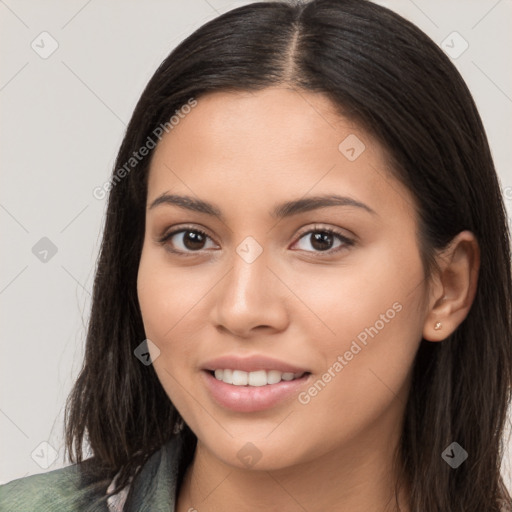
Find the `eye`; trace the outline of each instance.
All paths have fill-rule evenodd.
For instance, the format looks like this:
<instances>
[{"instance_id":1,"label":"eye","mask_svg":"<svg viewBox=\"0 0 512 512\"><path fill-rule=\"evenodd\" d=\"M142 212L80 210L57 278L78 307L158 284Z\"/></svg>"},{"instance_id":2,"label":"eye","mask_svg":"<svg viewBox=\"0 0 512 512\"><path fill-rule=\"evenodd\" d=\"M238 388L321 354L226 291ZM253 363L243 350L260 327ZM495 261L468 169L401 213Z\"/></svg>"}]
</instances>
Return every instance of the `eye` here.
<instances>
[{"instance_id":1,"label":"eye","mask_svg":"<svg viewBox=\"0 0 512 512\"><path fill-rule=\"evenodd\" d=\"M321 227L316 227L302 234L299 240L296 244L299 244L304 241L299 249L308 251L310 252L322 252L335 253L344 248L354 245L354 241L348 238L336 230L331 228ZM313 251L311 251L307 246L313 247Z\"/></svg>"},{"instance_id":2,"label":"eye","mask_svg":"<svg viewBox=\"0 0 512 512\"><path fill-rule=\"evenodd\" d=\"M213 242L211 238L203 231L196 228L182 228L180 229L169 232L159 239L159 243L166 246L167 250L176 253L187 255L187 253L197 252L211 248L206 245L208 240Z\"/></svg>"},{"instance_id":3,"label":"eye","mask_svg":"<svg viewBox=\"0 0 512 512\"><path fill-rule=\"evenodd\" d=\"M166 247L166 250L179 255L187 256L193 253L215 248L216 246L211 237L201 230L196 228L181 227L166 234L157 241ZM348 238L336 230L331 228L314 226L314 228L302 234L299 239L294 245L299 244L299 249L311 252L335 253L342 249L354 245L354 241ZM208 242L214 245L208 247ZM313 250L307 247L308 243Z\"/></svg>"}]
</instances>

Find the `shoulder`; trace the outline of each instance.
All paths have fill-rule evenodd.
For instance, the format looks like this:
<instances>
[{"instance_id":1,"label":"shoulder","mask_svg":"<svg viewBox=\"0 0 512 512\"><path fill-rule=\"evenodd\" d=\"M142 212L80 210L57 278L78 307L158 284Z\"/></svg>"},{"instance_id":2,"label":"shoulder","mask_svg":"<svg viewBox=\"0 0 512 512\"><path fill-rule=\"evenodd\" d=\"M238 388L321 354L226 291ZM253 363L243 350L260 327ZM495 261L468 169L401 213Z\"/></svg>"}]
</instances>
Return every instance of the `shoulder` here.
<instances>
[{"instance_id":1,"label":"shoulder","mask_svg":"<svg viewBox=\"0 0 512 512\"><path fill-rule=\"evenodd\" d=\"M0 512L7 512L80 512L88 510L101 512L108 511L106 500L100 500L105 494L109 481L96 480L87 475L88 460L82 463L73 465L48 472L17 479L0 486Z\"/></svg>"},{"instance_id":2,"label":"shoulder","mask_svg":"<svg viewBox=\"0 0 512 512\"><path fill-rule=\"evenodd\" d=\"M119 511L134 512L162 510L165 503L165 510L173 511L178 475L179 464L181 459L183 446L178 436L174 437L151 456L134 480L133 484L128 486L117 495L107 496L107 490L112 490L114 481L110 478L101 478L95 475L92 469L94 467L92 459L87 459L81 463L48 472L17 479L0 486L0 512L104 512Z\"/></svg>"}]
</instances>

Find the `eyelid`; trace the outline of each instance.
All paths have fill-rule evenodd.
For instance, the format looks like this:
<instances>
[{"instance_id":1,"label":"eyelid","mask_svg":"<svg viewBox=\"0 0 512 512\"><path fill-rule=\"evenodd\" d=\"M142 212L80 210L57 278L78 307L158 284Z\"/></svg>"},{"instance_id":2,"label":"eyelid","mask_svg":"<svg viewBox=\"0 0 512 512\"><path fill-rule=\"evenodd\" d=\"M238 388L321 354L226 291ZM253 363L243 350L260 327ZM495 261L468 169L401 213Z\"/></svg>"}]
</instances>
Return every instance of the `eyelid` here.
<instances>
[{"instance_id":1,"label":"eyelid","mask_svg":"<svg viewBox=\"0 0 512 512\"><path fill-rule=\"evenodd\" d=\"M207 236L212 240L218 245L214 238L210 235L208 230L200 225L195 225L192 224L188 225L178 225L171 228L166 228L162 235L157 236L157 241L161 243L164 242L174 235L187 230L199 232Z\"/></svg>"},{"instance_id":2,"label":"eyelid","mask_svg":"<svg viewBox=\"0 0 512 512\"><path fill-rule=\"evenodd\" d=\"M337 235L346 240L355 241L355 235L351 234L352 235L343 234L348 230L340 228L316 223L312 225L314 226L304 228L303 232L302 229L297 236L299 239L306 234L312 232L323 231L330 232Z\"/></svg>"}]
</instances>

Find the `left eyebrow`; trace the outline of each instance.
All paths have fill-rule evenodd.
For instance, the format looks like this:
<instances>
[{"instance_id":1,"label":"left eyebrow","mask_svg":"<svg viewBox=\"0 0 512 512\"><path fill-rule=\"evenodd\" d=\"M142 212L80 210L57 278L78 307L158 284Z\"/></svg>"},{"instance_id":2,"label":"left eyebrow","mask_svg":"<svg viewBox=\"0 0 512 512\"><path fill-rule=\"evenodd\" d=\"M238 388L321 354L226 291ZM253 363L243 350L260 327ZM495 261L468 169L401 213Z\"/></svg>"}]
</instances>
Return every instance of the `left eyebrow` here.
<instances>
[{"instance_id":1,"label":"left eyebrow","mask_svg":"<svg viewBox=\"0 0 512 512\"><path fill-rule=\"evenodd\" d=\"M280 219L286 217L321 208L336 206L348 206L360 208L374 215L378 215L374 210L365 204L349 197L336 195L324 195L320 196L315 196L286 202L276 206L272 213L272 216Z\"/></svg>"},{"instance_id":2,"label":"left eyebrow","mask_svg":"<svg viewBox=\"0 0 512 512\"><path fill-rule=\"evenodd\" d=\"M350 197L335 195L321 195L285 202L275 206L271 213L272 217L280 219L317 209L335 206L347 206L360 208L374 215L378 215L374 210L365 204ZM217 217L223 221L223 216L220 209L211 203L206 201L189 196L164 193L155 199L151 204L148 209L152 209L160 205L167 204Z\"/></svg>"}]
</instances>

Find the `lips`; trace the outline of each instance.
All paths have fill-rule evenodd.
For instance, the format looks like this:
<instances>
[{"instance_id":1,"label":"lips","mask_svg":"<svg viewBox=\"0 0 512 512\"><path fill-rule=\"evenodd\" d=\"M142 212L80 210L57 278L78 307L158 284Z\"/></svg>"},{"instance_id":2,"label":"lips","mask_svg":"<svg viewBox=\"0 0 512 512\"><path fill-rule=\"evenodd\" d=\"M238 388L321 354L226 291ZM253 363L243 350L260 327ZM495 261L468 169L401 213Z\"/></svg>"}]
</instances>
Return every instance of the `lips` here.
<instances>
[{"instance_id":1,"label":"lips","mask_svg":"<svg viewBox=\"0 0 512 512\"><path fill-rule=\"evenodd\" d=\"M291 373L296 374L309 373L308 368L296 365L280 360L261 355L256 355L244 358L233 355L226 355L207 361L202 365L202 369L211 372L221 369L240 370L246 372L254 372L260 370L267 370L265 371L275 370L284 373Z\"/></svg>"},{"instance_id":2,"label":"lips","mask_svg":"<svg viewBox=\"0 0 512 512\"><path fill-rule=\"evenodd\" d=\"M312 374L306 367L261 355L253 355L249 357L243 357L232 355L225 355L205 362L202 366L202 379L211 397L219 406L233 411L248 413L260 411L274 407L298 394L308 383L312 379Z\"/></svg>"},{"instance_id":3,"label":"lips","mask_svg":"<svg viewBox=\"0 0 512 512\"><path fill-rule=\"evenodd\" d=\"M207 370L203 370L201 373L202 380L212 400L219 406L224 409L242 413L253 413L274 408L279 406L284 403L293 403L289 402L308 386L312 379L312 375L308 373L299 378L288 381L282 380L275 384L270 384L261 386L239 385L232 385L219 380Z\"/></svg>"}]
</instances>

